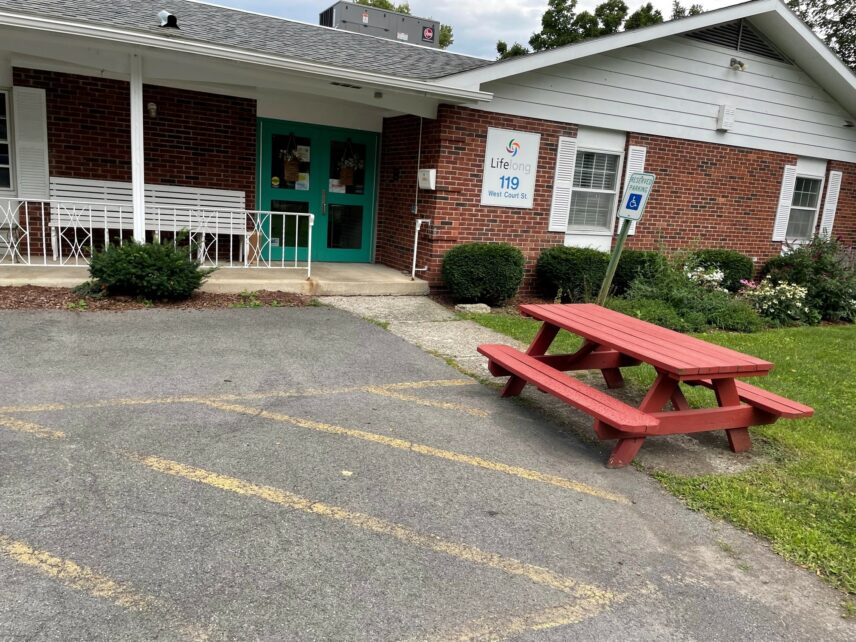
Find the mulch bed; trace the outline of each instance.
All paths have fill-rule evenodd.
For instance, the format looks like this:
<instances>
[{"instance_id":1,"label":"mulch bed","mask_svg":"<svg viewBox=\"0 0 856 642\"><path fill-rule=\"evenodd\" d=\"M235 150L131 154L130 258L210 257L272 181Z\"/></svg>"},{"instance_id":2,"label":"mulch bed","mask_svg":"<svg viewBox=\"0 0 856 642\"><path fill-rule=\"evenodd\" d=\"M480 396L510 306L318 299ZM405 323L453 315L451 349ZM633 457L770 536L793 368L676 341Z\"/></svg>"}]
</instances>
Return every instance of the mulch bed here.
<instances>
[{"instance_id":1,"label":"mulch bed","mask_svg":"<svg viewBox=\"0 0 856 642\"><path fill-rule=\"evenodd\" d=\"M311 301L310 297L282 292L262 290L246 294L195 292L189 300L171 302L167 301L157 301L149 302L130 297L84 297L67 288L30 286L0 286L0 309L12 310L31 309L44 309L79 311L122 311L155 308L184 309L209 309L243 307L298 307L306 305Z\"/></svg>"}]
</instances>

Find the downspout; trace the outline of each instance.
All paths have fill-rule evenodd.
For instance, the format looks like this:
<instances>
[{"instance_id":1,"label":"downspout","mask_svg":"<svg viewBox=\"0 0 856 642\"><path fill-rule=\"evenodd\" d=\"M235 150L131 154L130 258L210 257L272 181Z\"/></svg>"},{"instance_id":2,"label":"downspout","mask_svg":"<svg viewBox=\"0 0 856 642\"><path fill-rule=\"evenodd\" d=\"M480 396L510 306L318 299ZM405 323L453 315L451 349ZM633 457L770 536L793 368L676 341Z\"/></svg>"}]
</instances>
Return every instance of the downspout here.
<instances>
[{"instance_id":1,"label":"downspout","mask_svg":"<svg viewBox=\"0 0 856 642\"><path fill-rule=\"evenodd\" d=\"M420 230L423 225L430 225L432 220L426 219L418 218L419 210L419 183L418 175L421 168L421 154L423 121L423 117L420 116L420 120L418 144L416 180L415 198L412 213L417 216L415 230L411 276L411 281L415 280L416 272L423 272L428 270L428 266L421 268L417 268L417 259L419 236Z\"/></svg>"}]
</instances>

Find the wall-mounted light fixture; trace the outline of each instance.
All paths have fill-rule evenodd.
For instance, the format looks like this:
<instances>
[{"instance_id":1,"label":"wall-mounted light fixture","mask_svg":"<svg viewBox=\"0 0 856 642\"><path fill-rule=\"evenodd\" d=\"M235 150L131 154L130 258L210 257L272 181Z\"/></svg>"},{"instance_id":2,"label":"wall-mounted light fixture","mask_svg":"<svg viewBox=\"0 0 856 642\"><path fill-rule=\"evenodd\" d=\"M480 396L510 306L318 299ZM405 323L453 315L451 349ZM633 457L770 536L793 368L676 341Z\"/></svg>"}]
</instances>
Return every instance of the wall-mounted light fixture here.
<instances>
[{"instance_id":1,"label":"wall-mounted light fixture","mask_svg":"<svg viewBox=\"0 0 856 642\"><path fill-rule=\"evenodd\" d=\"M157 117L157 111L158 109L156 103L150 101L147 105L147 109L149 116L153 119Z\"/></svg>"},{"instance_id":2,"label":"wall-mounted light fixture","mask_svg":"<svg viewBox=\"0 0 856 642\"><path fill-rule=\"evenodd\" d=\"M746 71L747 65L742 61L736 58L731 58L729 66L732 70L739 71Z\"/></svg>"}]
</instances>

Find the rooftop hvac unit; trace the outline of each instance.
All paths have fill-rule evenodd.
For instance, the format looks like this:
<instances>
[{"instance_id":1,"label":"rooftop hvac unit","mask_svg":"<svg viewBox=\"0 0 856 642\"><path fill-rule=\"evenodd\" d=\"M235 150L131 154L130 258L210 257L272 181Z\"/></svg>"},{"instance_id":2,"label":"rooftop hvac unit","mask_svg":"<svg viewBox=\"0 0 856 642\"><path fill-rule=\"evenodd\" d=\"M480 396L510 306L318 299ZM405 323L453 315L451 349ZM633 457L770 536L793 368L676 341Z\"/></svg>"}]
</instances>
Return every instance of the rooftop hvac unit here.
<instances>
[{"instance_id":1,"label":"rooftop hvac unit","mask_svg":"<svg viewBox=\"0 0 856 642\"><path fill-rule=\"evenodd\" d=\"M440 22L344 1L340 1L321 13L319 17L320 25L328 27L431 47L439 49L439 38Z\"/></svg>"}]
</instances>

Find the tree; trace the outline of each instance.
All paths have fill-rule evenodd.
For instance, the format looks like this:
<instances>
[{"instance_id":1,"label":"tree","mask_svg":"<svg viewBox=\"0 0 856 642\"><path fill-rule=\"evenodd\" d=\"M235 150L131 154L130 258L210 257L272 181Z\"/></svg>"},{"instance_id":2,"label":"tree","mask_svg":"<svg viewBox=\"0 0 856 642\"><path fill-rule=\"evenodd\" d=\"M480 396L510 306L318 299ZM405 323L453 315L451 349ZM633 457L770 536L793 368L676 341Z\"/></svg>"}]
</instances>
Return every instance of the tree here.
<instances>
[{"instance_id":1,"label":"tree","mask_svg":"<svg viewBox=\"0 0 856 642\"><path fill-rule=\"evenodd\" d=\"M499 60L503 60L514 57L525 55L531 52L523 45L515 41L510 48L505 41L499 40L497 43L496 48Z\"/></svg>"},{"instance_id":2,"label":"tree","mask_svg":"<svg viewBox=\"0 0 856 642\"><path fill-rule=\"evenodd\" d=\"M827 43L830 48L852 69L856 72L856 7L851 0L788 0L788 5L794 13L798 16Z\"/></svg>"},{"instance_id":3,"label":"tree","mask_svg":"<svg viewBox=\"0 0 856 642\"><path fill-rule=\"evenodd\" d=\"M586 11L575 14L577 0L549 0L547 9L542 17L542 29L530 38L529 43L534 51L546 50L619 31L627 15L628 7L622 0L606 0L595 8L594 13Z\"/></svg>"},{"instance_id":4,"label":"tree","mask_svg":"<svg viewBox=\"0 0 856 642\"><path fill-rule=\"evenodd\" d=\"M578 39L573 30L573 25L575 17L576 0L549 0L547 9L541 19L542 30L532 35L529 41L530 46L536 51L551 49L574 42Z\"/></svg>"},{"instance_id":5,"label":"tree","mask_svg":"<svg viewBox=\"0 0 856 642\"><path fill-rule=\"evenodd\" d=\"M654 8L650 2L641 7L635 12L628 17L624 24L624 30L631 30L664 22L663 14Z\"/></svg>"},{"instance_id":6,"label":"tree","mask_svg":"<svg viewBox=\"0 0 856 642\"><path fill-rule=\"evenodd\" d=\"M704 10L701 4L693 4L689 6L689 8L684 7L678 0L673 0L672 9L672 14L671 19L674 20L700 14L704 12Z\"/></svg>"},{"instance_id":7,"label":"tree","mask_svg":"<svg viewBox=\"0 0 856 642\"><path fill-rule=\"evenodd\" d=\"M594 14L598 22L598 36L602 35L606 35L618 32L621 28L628 13L628 6L621 0L607 0L596 7Z\"/></svg>"},{"instance_id":8,"label":"tree","mask_svg":"<svg viewBox=\"0 0 856 642\"><path fill-rule=\"evenodd\" d=\"M408 2L403 2L397 5L390 0L354 0L356 4L404 14L411 15L411 10ZM439 31L438 42L440 48L445 49L449 47L454 41L453 29L451 25L442 24Z\"/></svg>"},{"instance_id":9,"label":"tree","mask_svg":"<svg viewBox=\"0 0 856 642\"><path fill-rule=\"evenodd\" d=\"M586 11L576 14L577 0L548 0L548 7L541 19L541 30L530 37L529 44L533 51L543 51L589 39L611 34L624 30L635 29L663 22L663 14L649 2L638 9L628 17L628 7L624 0L605 0L595 8L593 12ZM498 59L505 59L526 54L530 51L523 45L515 42L510 48L507 43L501 40L497 44ZM701 5L692 5L688 11L675 2L679 10L692 15L701 11Z\"/></svg>"}]
</instances>

